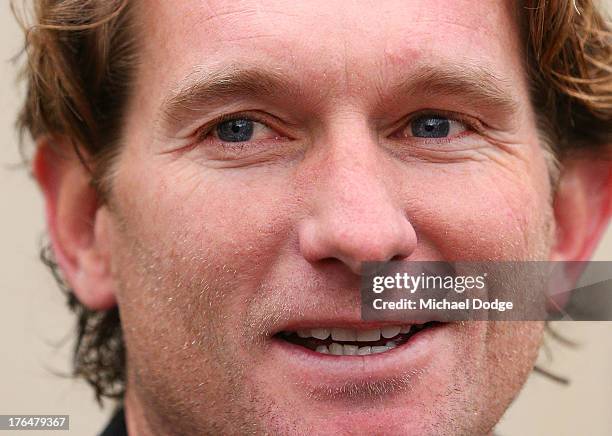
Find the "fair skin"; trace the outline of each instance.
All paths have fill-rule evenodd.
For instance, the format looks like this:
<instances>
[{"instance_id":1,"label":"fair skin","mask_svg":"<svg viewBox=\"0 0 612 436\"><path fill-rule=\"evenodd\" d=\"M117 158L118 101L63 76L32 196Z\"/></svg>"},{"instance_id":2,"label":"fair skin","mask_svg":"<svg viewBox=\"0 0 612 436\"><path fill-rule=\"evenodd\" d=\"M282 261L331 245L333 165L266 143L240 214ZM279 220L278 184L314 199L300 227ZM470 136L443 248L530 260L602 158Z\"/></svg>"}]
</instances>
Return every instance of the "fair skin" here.
<instances>
[{"instance_id":1,"label":"fair skin","mask_svg":"<svg viewBox=\"0 0 612 436\"><path fill-rule=\"evenodd\" d=\"M34 169L45 194L50 235L58 262L81 301L95 310L119 306L128 355L127 420L130 434L408 434L413 435L488 434L519 391L531 369L542 337L542 322L452 322L418 334L402 346L385 353L360 356L321 355L278 337L281 331L341 326L357 332L383 326L360 321L358 290L363 262L374 260L587 260L607 223L610 209L610 168L583 161L569 162L558 190L552 192L545 149L540 145L528 94L515 11L507 4L454 1L323 2L182 0L149 2L137 13L143 31L141 57L126 118L121 153L111 172L112 190L108 204L101 204L88 183L88 176L76 159L58 159L42 139ZM216 129L219 117L237 113L253 130L243 142L231 142ZM423 115L443 123L437 137L423 137Z\"/></svg>"}]
</instances>

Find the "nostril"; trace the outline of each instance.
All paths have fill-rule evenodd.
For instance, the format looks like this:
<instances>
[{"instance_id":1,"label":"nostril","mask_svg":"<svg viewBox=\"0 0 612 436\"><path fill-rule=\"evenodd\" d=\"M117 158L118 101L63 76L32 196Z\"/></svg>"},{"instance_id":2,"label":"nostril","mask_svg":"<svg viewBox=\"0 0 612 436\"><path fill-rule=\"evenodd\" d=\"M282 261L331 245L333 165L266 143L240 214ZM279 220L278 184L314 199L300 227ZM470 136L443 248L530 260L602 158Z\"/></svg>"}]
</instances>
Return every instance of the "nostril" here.
<instances>
[{"instance_id":1,"label":"nostril","mask_svg":"<svg viewBox=\"0 0 612 436\"><path fill-rule=\"evenodd\" d=\"M396 254L398 255L394 255L389 261L389 262L393 262L395 261L399 262L405 260L405 259L410 256L404 255Z\"/></svg>"}]
</instances>

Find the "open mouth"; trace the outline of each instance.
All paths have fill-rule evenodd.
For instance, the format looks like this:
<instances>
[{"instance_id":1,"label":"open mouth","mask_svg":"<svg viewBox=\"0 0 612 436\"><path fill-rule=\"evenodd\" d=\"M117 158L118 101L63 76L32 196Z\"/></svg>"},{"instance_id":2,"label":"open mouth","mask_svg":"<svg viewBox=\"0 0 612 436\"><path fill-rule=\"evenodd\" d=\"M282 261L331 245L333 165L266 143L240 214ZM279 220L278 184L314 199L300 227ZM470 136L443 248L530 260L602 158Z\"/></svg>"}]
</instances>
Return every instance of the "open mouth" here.
<instances>
[{"instance_id":1,"label":"open mouth","mask_svg":"<svg viewBox=\"0 0 612 436\"><path fill-rule=\"evenodd\" d=\"M442 323L435 321L419 324L387 326L363 330L344 328L318 328L302 329L295 331L282 331L275 336L276 338L321 354L326 354L340 356L362 356L388 352L406 343L424 330L432 328Z\"/></svg>"}]
</instances>

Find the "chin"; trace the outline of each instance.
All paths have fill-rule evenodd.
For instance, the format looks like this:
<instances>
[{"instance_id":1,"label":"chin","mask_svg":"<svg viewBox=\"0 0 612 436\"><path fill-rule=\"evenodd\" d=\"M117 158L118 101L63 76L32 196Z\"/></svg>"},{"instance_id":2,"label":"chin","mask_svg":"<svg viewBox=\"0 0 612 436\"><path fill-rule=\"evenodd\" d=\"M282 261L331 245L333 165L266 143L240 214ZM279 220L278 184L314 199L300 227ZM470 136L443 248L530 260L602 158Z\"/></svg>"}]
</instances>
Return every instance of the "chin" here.
<instances>
[{"instance_id":1,"label":"chin","mask_svg":"<svg viewBox=\"0 0 612 436\"><path fill-rule=\"evenodd\" d=\"M264 391L273 412L267 425L281 433L296 433L291 428L302 428L301 434L400 434L405 435L488 434L512 399L488 408L484 400L488 397L484 337L487 323L474 323L468 328L462 323L448 323L434 322L396 325L358 321L317 319L300 321L281 326L269 339L264 352L265 360L253 373L257 384Z\"/></svg>"}]
</instances>

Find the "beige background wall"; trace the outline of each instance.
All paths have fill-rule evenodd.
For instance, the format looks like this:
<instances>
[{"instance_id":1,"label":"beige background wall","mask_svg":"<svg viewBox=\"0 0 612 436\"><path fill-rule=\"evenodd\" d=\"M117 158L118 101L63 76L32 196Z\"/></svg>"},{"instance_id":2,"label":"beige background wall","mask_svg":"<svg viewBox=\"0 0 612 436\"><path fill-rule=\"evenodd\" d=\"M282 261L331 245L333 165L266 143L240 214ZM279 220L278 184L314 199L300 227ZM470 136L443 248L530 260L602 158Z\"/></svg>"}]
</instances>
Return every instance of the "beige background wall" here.
<instances>
[{"instance_id":1,"label":"beige background wall","mask_svg":"<svg viewBox=\"0 0 612 436\"><path fill-rule=\"evenodd\" d=\"M20 161L13 126L16 110L21 100L21 94L14 84L15 69L8 60L18 51L21 40L20 32L9 11L8 0L0 0L0 196L2 206L0 220L0 414L71 414L71 435L94 435L101 429L110 412L109 402L102 411L96 406L91 391L85 384L57 375L68 374L73 320L65 307L63 297L38 259L37 247L44 232L42 200L34 184L18 165ZM583 343L579 350L571 350L552 344L553 362L542 361L546 367L573 380L569 387L557 385L536 374L532 375L525 388L498 428L500 434L509 436L554 435L612 435L612 323L565 323L559 327L567 336ZM612 230L608 232L596 255L597 260L612 260Z\"/></svg>"}]
</instances>

